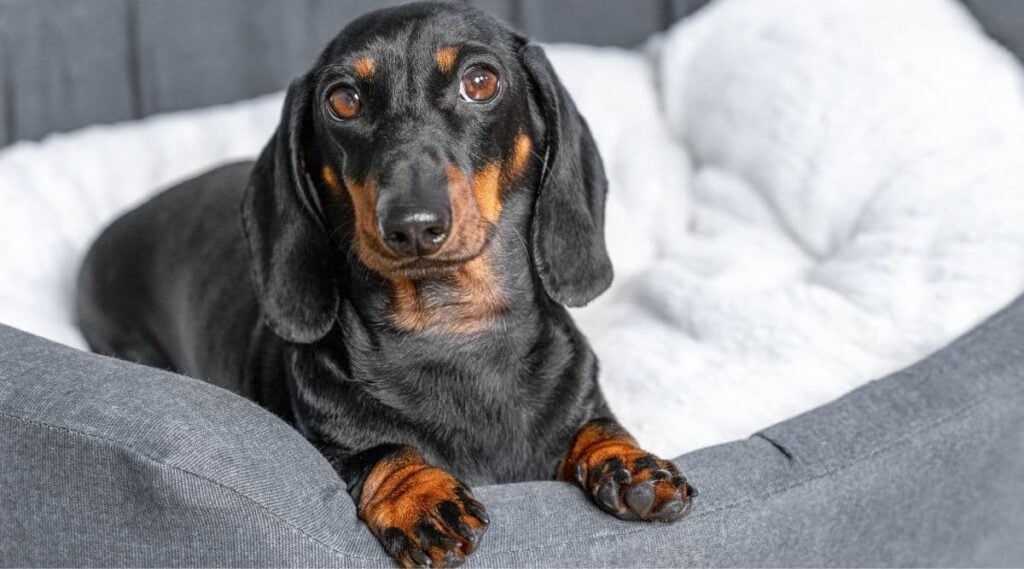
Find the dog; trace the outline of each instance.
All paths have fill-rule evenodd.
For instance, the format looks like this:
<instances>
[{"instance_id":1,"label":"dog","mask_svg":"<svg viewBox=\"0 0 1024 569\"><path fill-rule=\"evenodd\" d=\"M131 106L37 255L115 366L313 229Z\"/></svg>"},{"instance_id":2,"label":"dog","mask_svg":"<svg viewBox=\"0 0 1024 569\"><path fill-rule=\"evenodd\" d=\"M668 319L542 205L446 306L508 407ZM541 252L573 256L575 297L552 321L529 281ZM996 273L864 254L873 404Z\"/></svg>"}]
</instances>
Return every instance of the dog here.
<instances>
[{"instance_id":1,"label":"dog","mask_svg":"<svg viewBox=\"0 0 1024 569\"><path fill-rule=\"evenodd\" d=\"M77 304L80 326L94 351L194 376L252 399L294 426L319 450L346 483L360 517L399 565L455 566L475 550L489 523L486 508L473 495L470 485L556 478L578 485L598 507L624 520L675 521L688 511L697 493L673 463L648 453L615 421L597 382L598 361L566 309L590 302L610 285L613 275L602 232L607 179L592 135L541 48L476 9L457 4L418 3L373 12L352 22L326 47L310 71L290 84L277 130L254 162L229 164L168 189L112 223L91 247L79 275Z\"/></svg>"}]
</instances>

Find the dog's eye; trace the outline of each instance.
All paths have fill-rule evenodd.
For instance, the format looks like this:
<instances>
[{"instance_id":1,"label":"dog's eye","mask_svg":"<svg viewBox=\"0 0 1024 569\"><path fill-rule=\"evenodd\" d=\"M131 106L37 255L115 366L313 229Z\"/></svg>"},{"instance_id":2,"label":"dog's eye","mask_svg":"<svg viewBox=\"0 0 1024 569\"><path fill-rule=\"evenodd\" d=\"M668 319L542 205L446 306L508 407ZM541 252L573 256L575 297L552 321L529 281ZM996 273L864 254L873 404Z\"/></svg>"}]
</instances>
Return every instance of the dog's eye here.
<instances>
[{"instance_id":1,"label":"dog's eye","mask_svg":"<svg viewBox=\"0 0 1024 569\"><path fill-rule=\"evenodd\" d=\"M341 119L351 119L356 117L360 114L362 105L358 92L351 87L343 86L333 90L329 96L328 101L331 112L337 117Z\"/></svg>"},{"instance_id":2,"label":"dog's eye","mask_svg":"<svg viewBox=\"0 0 1024 569\"><path fill-rule=\"evenodd\" d=\"M499 79L496 73L489 69L484 67L473 67L465 72L462 77L460 89L460 97L465 100L475 102L484 102L490 100L497 94L499 85Z\"/></svg>"}]
</instances>

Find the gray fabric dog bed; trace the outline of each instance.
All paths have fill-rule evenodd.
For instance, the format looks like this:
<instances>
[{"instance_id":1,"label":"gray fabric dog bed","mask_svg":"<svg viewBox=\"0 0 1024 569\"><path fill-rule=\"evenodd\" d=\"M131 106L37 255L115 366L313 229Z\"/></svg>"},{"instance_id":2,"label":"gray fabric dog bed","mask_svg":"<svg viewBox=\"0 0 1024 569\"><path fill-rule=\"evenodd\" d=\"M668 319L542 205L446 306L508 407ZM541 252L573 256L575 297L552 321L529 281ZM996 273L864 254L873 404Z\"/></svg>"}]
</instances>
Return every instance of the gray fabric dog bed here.
<instances>
[{"instance_id":1,"label":"gray fabric dog bed","mask_svg":"<svg viewBox=\"0 0 1024 569\"><path fill-rule=\"evenodd\" d=\"M740 441L693 452L678 459L702 493L689 517L674 525L630 524L603 514L568 483L536 482L479 488L478 494L491 511L492 527L470 565L484 566L1020 565L1024 554L1024 298L953 344L909 369L865 386L832 403ZM390 561L357 516L342 483L315 449L287 425L244 399L199 381L75 350L0 326L0 565L95 566L297 566L390 566Z\"/></svg>"},{"instance_id":2,"label":"gray fabric dog bed","mask_svg":"<svg viewBox=\"0 0 1024 569\"><path fill-rule=\"evenodd\" d=\"M489 507L493 525L470 566L881 565L1024 566L1024 298L1019 300L946 348L910 368L871 383L830 404L736 442L699 450L678 459L701 493L692 513L675 526L620 522L598 511L576 488L552 481L478 488L478 495ZM301 436L270 414L237 396L193 379L89 354L0 325L0 566L391 566L390 560L358 519L343 485L324 460ZM215 104L279 89L347 18L373 7L373 2L328 3L311 0L252 9L249 0L158 2L117 0L71 3L61 0L0 0L0 108L0 144L94 123L136 118L164 111ZM631 45L704 3L684 0L605 1L473 0L540 39ZM1024 12L1017 3L975 0L966 3L993 35L1012 48L1024 46ZM74 54L87 74L56 77L32 62Z\"/></svg>"}]
</instances>

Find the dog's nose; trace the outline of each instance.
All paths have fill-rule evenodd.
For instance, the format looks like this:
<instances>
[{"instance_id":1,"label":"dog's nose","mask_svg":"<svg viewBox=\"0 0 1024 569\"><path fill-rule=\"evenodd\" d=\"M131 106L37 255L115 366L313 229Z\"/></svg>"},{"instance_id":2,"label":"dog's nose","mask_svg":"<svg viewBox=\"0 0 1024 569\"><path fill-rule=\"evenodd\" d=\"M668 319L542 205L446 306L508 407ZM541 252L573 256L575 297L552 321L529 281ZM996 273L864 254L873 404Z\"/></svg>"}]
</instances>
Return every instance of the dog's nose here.
<instances>
[{"instance_id":1,"label":"dog's nose","mask_svg":"<svg viewBox=\"0 0 1024 569\"><path fill-rule=\"evenodd\" d=\"M429 255L438 251L447 239L450 228L450 218L446 212L433 211L424 209L394 211L383 220L380 227L383 239L388 248L400 257L413 257Z\"/></svg>"}]
</instances>

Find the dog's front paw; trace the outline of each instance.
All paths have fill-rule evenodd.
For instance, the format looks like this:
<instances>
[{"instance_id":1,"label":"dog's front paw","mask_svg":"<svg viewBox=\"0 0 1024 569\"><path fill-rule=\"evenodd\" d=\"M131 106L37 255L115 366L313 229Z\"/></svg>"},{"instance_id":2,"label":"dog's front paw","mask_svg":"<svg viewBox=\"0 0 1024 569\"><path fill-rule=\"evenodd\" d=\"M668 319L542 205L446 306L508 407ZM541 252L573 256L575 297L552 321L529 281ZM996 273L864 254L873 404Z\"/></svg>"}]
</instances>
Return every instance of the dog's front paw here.
<instances>
[{"instance_id":1,"label":"dog's front paw","mask_svg":"<svg viewBox=\"0 0 1024 569\"><path fill-rule=\"evenodd\" d=\"M467 556L473 552L487 529L489 520L483 505L474 498L469 488L445 471L421 462L413 462L395 468L379 481L372 494L360 509L360 515L391 556L402 566L456 567L462 564Z\"/></svg>"},{"instance_id":2,"label":"dog's front paw","mask_svg":"<svg viewBox=\"0 0 1024 569\"><path fill-rule=\"evenodd\" d=\"M619 454L594 461L583 461L576 463L575 480L593 499L596 504L604 510L622 519L635 520L675 521L687 513L697 492L680 473L673 463L642 451Z\"/></svg>"},{"instance_id":3,"label":"dog's front paw","mask_svg":"<svg viewBox=\"0 0 1024 569\"><path fill-rule=\"evenodd\" d=\"M697 491L679 471L675 464L642 450L633 438L615 423L605 420L588 422L578 433L570 451L559 470L559 479L576 482L600 508L622 519L672 522L682 518L690 509Z\"/></svg>"}]
</instances>

